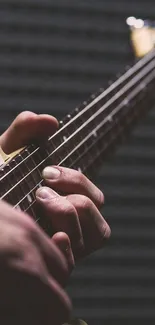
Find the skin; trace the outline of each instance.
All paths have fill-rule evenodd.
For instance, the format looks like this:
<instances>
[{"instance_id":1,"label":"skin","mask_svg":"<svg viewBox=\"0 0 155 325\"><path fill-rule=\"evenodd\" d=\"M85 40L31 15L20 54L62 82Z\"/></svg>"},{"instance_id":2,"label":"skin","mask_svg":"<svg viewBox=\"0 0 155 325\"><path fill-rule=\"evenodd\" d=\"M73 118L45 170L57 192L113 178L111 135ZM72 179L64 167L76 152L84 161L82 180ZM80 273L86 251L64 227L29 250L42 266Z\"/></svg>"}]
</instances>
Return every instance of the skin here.
<instances>
[{"instance_id":1,"label":"skin","mask_svg":"<svg viewBox=\"0 0 155 325\"><path fill-rule=\"evenodd\" d=\"M104 195L97 187L80 172L59 166L48 166L43 172L43 176L47 185L36 191L36 200L52 224L55 235L50 239L31 218L24 213L14 210L9 205L4 202L0 201L0 286L3 290L0 290L0 300L15 310L20 306L20 310L24 310L29 322L34 324L45 323L61 324L69 319L71 308L71 303L64 289L64 287L71 272L75 265L75 261L89 254L93 251L102 248L107 240L110 236L110 229L99 210L104 202ZM27 144L53 134L58 127L58 122L54 117L47 115L38 115L31 112L23 112L16 118L7 130L0 138L0 145L5 153L10 153ZM51 167L58 172L55 178ZM16 293L16 299L13 299L14 290ZM17 325L19 320L19 314L16 321ZM38 309L38 305L43 306ZM60 196L58 193L64 193Z\"/></svg>"}]
</instances>

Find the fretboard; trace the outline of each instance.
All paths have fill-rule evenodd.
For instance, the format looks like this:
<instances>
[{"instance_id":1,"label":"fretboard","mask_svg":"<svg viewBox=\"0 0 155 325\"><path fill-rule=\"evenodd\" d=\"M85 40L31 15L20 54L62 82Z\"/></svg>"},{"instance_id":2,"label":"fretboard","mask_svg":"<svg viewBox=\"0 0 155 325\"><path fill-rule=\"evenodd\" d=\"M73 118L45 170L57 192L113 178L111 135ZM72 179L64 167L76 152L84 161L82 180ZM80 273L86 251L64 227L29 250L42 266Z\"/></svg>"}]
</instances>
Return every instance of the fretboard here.
<instances>
[{"instance_id":1,"label":"fretboard","mask_svg":"<svg viewBox=\"0 0 155 325\"><path fill-rule=\"evenodd\" d=\"M97 94L93 94L88 101L85 102L68 115L61 121L59 130L50 138L39 145L31 145L27 147L19 154L1 168L0 173L0 194L1 198L12 204L14 208L17 208L27 212L48 232L48 227L47 223L42 221L36 209L35 191L39 187L43 185L42 172L43 168L48 165L60 165L76 169L83 173L87 173L98 159L107 153L107 152L126 132L133 123L151 103L154 99L155 73L155 51L153 50L105 90L101 89Z\"/></svg>"}]
</instances>

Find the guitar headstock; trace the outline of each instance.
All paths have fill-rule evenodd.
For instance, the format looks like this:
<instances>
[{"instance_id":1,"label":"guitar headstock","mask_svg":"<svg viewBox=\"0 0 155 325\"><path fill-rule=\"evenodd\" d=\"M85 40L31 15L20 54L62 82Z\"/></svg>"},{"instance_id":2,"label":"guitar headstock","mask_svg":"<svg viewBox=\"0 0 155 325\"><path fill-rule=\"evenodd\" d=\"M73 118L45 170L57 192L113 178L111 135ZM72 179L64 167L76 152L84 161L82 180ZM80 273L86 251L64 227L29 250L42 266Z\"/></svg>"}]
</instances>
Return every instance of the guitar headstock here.
<instances>
[{"instance_id":1,"label":"guitar headstock","mask_svg":"<svg viewBox=\"0 0 155 325\"><path fill-rule=\"evenodd\" d=\"M126 21L126 22L130 29L131 37L131 41L134 51L136 57L139 58L143 57L155 47L155 23L153 23L149 21L135 18L136 17L128 17Z\"/></svg>"}]
</instances>

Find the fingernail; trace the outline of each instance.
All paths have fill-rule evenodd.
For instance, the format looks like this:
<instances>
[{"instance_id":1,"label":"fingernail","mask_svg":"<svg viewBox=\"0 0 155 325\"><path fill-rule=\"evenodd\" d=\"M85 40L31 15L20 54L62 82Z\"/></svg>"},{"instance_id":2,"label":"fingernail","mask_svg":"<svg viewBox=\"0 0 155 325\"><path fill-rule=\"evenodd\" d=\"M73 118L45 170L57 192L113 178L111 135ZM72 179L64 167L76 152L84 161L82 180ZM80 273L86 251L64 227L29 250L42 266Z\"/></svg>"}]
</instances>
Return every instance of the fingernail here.
<instances>
[{"instance_id":1,"label":"fingernail","mask_svg":"<svg viewBox=\"0 0 155 325\"><path fill-rule=\"evenodd\" d=\"M41 189L37 190L36 196L39 198L44 199L50 199L51 198L51 194L48 189L43 187L44 188L39 188Z\"/></svg>"},{"instance_id":2,"label":"fingernail","mask_svg":"<svg viewBox=\"0 0 155 325\"><path fill-rule=\"evenodd\" d=\"M57 179L60 175L60 171L57 169L53 167L46 167L43 171L43 173L42 174L44 179L50 179L48 180L53 179Z\"/></svg>"}]
</instances>

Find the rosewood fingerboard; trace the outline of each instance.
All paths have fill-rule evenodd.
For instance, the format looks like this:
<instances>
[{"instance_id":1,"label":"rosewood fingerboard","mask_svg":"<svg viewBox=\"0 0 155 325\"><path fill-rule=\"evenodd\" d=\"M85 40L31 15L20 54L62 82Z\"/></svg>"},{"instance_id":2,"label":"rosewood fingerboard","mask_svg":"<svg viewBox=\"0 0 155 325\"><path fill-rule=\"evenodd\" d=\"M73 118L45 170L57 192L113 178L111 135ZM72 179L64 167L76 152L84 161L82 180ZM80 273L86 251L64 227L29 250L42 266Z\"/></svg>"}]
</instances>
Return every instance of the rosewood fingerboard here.
<instances>
[{"instance_id":1,"label":"rosewood fingerboard","mask_svg":"<svg viewBox=\"0 0 155 325\"><path fill-rule=\"evenodd\" d=\"M36 206L35 193L36 189L43 185L42 172L43 168L48 165L60 165L76 169L87 174L91 173L93 165L102 157L126 134L128 130L154 100L155 72L155 52L154 50L141 60L110 86L105 90L101 89L97 94L91 96L90 99L64 118L60 123L60 127L56 134L39 145L35 144L28 146L0 169L0 191L1 199L4 199L16 208L24 211L28 213L43 227L46 232L51 233L47 220L43 220Z\"/></svg>"}]
</instances>

